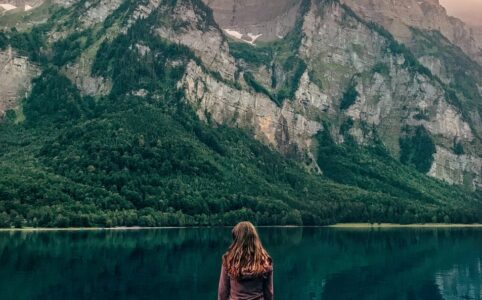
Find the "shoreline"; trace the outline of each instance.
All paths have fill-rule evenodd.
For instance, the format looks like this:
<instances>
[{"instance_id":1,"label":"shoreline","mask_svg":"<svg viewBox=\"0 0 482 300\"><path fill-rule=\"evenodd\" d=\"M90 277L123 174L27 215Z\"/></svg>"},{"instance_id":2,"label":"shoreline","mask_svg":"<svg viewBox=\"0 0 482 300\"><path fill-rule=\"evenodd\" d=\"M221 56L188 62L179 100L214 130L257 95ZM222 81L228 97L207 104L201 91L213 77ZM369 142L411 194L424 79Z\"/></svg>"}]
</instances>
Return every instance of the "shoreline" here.
<instances>
[{"instance_id":1,"label":"shoreline","mask_svg":"<svg viewBox=\"0 0 482 300\"><path fill-rule=\"evenodd\" d=\"M482 228L482 224L462 224L440 223L436 223L414 224L407 224L385 223L341 223L332 225L325 226L331 228Z\"/></svg>"},{"instance_id":2,"label":"shoreline","mask_svg":"<svg viewBox=\"0 0 482 300\"><path fill-rule=\"evenodd\" d=\"M401 228L428 228L426 229L435 228L482 228L482 224L452 224L448 223L418 224L407 224L385 223L341 223L337 224L320 226L293 226L289 225L257 226L259 228L323 228L346 229L378 229ZM0 233L5 232L46 232L63 231L67 232L88 231L135 231L150 230L183 229L216 228L229 228L232 226L190 226L168 227L142 227L137 226L133 227L81 227L59 228L54 228L42 227L36 228L32 227L20 228L0 228Z\"/></svg>"}]
</instances>

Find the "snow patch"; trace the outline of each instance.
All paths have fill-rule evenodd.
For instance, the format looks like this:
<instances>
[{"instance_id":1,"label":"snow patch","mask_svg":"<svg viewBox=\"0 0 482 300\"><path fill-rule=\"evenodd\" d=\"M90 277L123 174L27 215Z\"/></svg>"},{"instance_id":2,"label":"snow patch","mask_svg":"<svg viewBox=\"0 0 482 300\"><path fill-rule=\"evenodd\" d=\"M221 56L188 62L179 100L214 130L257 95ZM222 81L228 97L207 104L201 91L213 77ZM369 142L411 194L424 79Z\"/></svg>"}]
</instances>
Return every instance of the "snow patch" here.
<instances>
[{"instance_id":1,"label":"snow patch","mask_svg":"<svg viewBox=\"0 0 482 300\"><path fill-rule=\"evenodd\" d=\"M16 6L9 4L0 4L0 7L7 11L12 10L17 8Z\"/></svg>"},{"instance_id":2,"label":"snow patch","mask_svg":"<svg viewBox=\"0 0 482 300\"><path fill-rule=\"evenodd\" d=\"M29 5L25 4L25 9L24 7L25 11L29 11L29 10L33 9L33 7Z\"/></svg>"},{"instance_id":3,"label":"snow patch","mask_svg":"<svg viewBox=\"0 0 482 300\"><path fill-rule=\"evenodd\" d=\"M225 32L229 35L233 37L238 39L242 39L243 35L243 34L235 30L228 29L224 29Z\"/></svg>"},{"instance_id":4,"label":"snow patch","mask_svg":"<svg viewBox=\"0 0 482 300\"><path fill-rule=\"evenodd\" d=\"M247 34L251 39L252 40L248 43L254 44L257 39L263 35L261 34L256 35L254 34L249 33Z\"/></svg>"},{"instance_id":5,"label":"snow patch","mask_svg":"<svg viewBox=\"0 0 482 300\"><path fill-rule=\"evenodd\" d=\"M235 38L250 44L253 45L258 38L262 36L262 34L255 34L249 33L245 35L235 30L231 29L222 29L229 35Z\"/></svg>"}]
</instances>

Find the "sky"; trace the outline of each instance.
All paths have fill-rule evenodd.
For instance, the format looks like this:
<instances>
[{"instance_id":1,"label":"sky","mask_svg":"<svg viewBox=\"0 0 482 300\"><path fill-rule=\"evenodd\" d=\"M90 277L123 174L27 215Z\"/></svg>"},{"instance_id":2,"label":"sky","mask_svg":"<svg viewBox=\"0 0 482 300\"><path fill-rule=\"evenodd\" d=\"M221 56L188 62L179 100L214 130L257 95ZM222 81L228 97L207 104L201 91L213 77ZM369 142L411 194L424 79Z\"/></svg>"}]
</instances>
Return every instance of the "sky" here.
<instances>
[{"instance_id":1,"label":"sky","mask_svg":"<svg viewBox=\"0 0 482 300\"><path fill-rule=\"evenodd\" d=\"M448 14L459 18L463 20L468 23L482 26L482 0L440 0L440 2L447 10Z\"/></svg>"}]
</instances>

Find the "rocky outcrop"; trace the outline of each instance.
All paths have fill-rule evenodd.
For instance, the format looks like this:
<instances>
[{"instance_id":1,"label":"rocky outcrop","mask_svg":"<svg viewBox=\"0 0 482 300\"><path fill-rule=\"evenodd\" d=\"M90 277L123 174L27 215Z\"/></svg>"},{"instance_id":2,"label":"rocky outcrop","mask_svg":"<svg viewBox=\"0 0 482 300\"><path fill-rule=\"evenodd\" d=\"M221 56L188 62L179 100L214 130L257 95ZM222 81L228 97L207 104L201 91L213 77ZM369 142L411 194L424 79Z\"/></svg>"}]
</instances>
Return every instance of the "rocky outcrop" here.
<instances>
[{"instance_id":1,"label":"rocky outcrop","mask_svg":"<svg viewBox=\"0 0 482 300\"><path fill-rule=\"evenodd\" d=\"M457 155L446 149L441 147L437 147L437 151L434 157L434 161L431 169L428 175L439 178L451 184L454 184L470 186L472 185L478 189L482 189L482 159L469 155Z\"/></svg>"},{"instance_id":2,"label":"rocky outcrop","mask_svg":"<svg viewBox=\"0 0 482 300\"><path fill-rule=\"evenodd\" d=\"M107 17L121 5L125 1L121 0L101 0L99 1L85 2L84 8L86 12L79 17L84 27L89 27L97 23L103 22Z\"/></svg>"},{"instance_id":3,"label":"rocky outcrop","mask_svg":"<svg viewBox=\"0 0 482 300\"><path fill-rule=\"evenodd\" d=\"M321 91L319 87L310 80L308 72L305 72L302 76L300 80L298 88L295 94L294 102L294 107L301 111L303 115L309 116L312 115L319 115L322 113L334 114L336 110L335 111L334 103L333 99L329 96Z\"/></svg>"},{"instance_id":4,"label":"rocky outcrop","mask_svg":"<svg viewBox=\"0 0 482 300\"><path fill-rule=\"evenodd\" d=\"M80 4L78 0L71 0L65 2L59 1L54 3L63 7L66 8L65 13L65 17L54 23L54 25L48 35L48 42L53 45L57 41L67 38L70 34L78 33L86 29L91 29L96 25L105 21L107 17L113 13L125 0L101 0L87 1ZM116 33L112 35L112 31L105 33L111 35L110 38L120 33L122 31L116 28Z\"/></svg>"},{"instance_id":5,"label":"rocky outcrop","mask_svg":"<svg viewBox=\"0 0 482 300\"><path fill-rule=\"evenodd\" d=\"M63 73L71 80L84 95L95 96L107 95L110 91L112 87L110 81L102 77L96 77L91 74L92 61L84 58L80 58L78 62L71 64L67 65L64 69Z\"/></svg>"},{"instance_id":6,"label":"rocky outcrop","mask_svg":"<svg viewBox=\"0 0 482 300\"><path fill-rule=\"evenodd\" d=\"M387 51L390 42L348 13L337 3L322 5L314 5L306 15L303 27L304 36L299 54L308 62L308 67L321 83L328 98L335 99L335 106L339 109L341 98L350 85L354 87L357 95L345 110L339 111L334 115L344 114L356 120L375 125L385 143L396 157L399 151L399 140L405 126L424 126L437 140L441 147L450 147L454 139L459 139L470 143L474 138L471 128L458 110L447 101L444 87L428 75L416 72L406 66L407 57ZM432 171L431 175L438 175Z\"/></svg>"},{"instance_id":7,"label":"rocky outcrop","mask_svg":"<svg viewBox=\"0 0 482 300\"><path fill-rule=\"evenodd\" d=\"M393 134L392 119L398 120L397 128L404 125L415 126L423 125L435 136L442 136L448 141L459 138L469 142L474 138L468 123L464 122L461 116L445 99L444 90L430 82L428 78L421 75L415 77L398 65L394 65L390 71L397 75L393 77L385 77L377 73L357 85L358 96L355 102L345 113L353 118L362 120L370 124L374 124L380 127L382 133Z\"/></svg>"},{"instance_id":8,"label":"rocky outcrop","mask_svg":"<svg viewBox=\"0 0 482 300\"><path fill-rule=\"evenodd\" d=\"M7 110L16 108L19 104L19 102L29 91L31 87L31 81L38 73L37 67L30 62L27 57L20 56L15 52L10 49L4 51L0 51L0 119L2 118Z\"/></svg>"},{"instance_id":9,"label":"rocky outcrop","mask_svg":"<svg viewBox=\"0 0 482 300\"><path fill-rule=\"evenodd\" d=\"M474 36L475 40L476 43L479 48L482 49L482 26L474 26L472 29L472 35Z\"/></svg>"},{"instance_id":10,"label":"rocky outcrop","mask_svg":"<svg viewBox=\"0 0 482 300\"><path fill-rule=\"evenodd\" d=\"M307 151L311 150L312 137L321 129L321 125L317 122L309 120L302 115L295 112L292 103L286 101L283 106L279 107L265 95L237 89L226 84L205 73L196 63L190 62L187 67L186 74L178 86L186 91L186 98L195 108L201 119L205 119L209 116L213 120L219 123L229 124L252 129L258 139L270 145L286 154L296 150Z\"/></svg>"},{"instance_id":11,"label":"rocky outcrop","mask_svg":"<svg viewBox=\"0 0 482 300\"><path fill-rule=\"evenodd\" d=\"M439 30L449 41L458 46L475 61L482 65L482 48L474 36L469 26L460 20L456 18L448 16L445 8L440 5L438 0L406 0L402 1L392 0L382 0L378 1L368 0L340 0L365 19L379 23L392 33L400 42L409 42L411 38L410 26L426 30Z\"/></svg>"},{"instance_id":12,"label":"rocky outcrop","mask_svg":"<svg viewBox=\"0 0 482 300\"><path fill-rule=\"evenodd\" d=\"M229 35L251 41L250 35L257 36L259 41L269 41L278 39L284 37L294 26L298 15L298 11L301 1L299 0L279 0L275 1L255 0L203 0L213 11L215 19L221 28L225 29ZM235 33L241 34L238 37Z\"/></svg>"},{"instance_id":13,"label":"rocky outcrop","mask_svg":"<svg viewBox=\"0 0 482 300\"><path fill-rule=\"evenodd\" d=\"M123 30L125 30L133 24L139 19L147 18L154 10L158 8L162 1L160 0L150 0L148 1L143 3L141 2L135 9L133 13L130 17L127 23L128 26Z\"/></svg>"},{"instance_id":14,"label":"rocky outcrop","mask_svg":"<svg viewBox=\"0 0 482 300\"><path fill-rule=\"evenodd\" d=\"M451 81L450 75L445 66L443 62L438 58L433 56L427 56L429 55L420 57L419 58L420 63L430 70L432 74L436 76L442 80L445 84L449 84Z\"/></svg>"},{"instance_id":15,"label":"rocky outcrop","mask_svg":"<svg viewBox=\"0 0 482 300\"><path fill-rule=\"evenodd\" d=\"M164 7L164 11L160 13L170 19L168 24L161 22L155 31L160 36L174 43L184 45L192 49L195 53L202 61L205 66L211 70L220 74L224 79L233 81L235 76L236 70L235 60L229 53L228 45L223 35L215 24L211 24L208 19L205 11L200 11L199 7L189 1L179 1L174 8ZM180 24L178 29L171 24Z\"/></svg>"},{"instance_id":16,"label":"rocky outcrop","mask_svg":"<svg viewBox=\"0 0 482 300\"><path fill-rule=\"evenodd\" d=\"M404 127L424 126L436 140L439 148L451 148L454 138L468 144L475 138L470 127L461 114L446 98L446 92L441 83L426 74L415 71L406 64L408 58L404 54L387 51L392 42L356 17L336 2L317 2L312 4L303 21L301 46L298 53L307 64L308 70L301 76L294 98L284 101L282 107L278 107L268 96L247 90L239 90L203 72L201 68L191 63L180 86L185 88L188 100L195 105L200 116L204 119L207 112L215 122L233 124L253 129L257 137L284 153L296 148L312 155L312 139L322 127L321 120L329 118L337 125L343 114L361 123L374 125L385 143L396 157L399 152L399 140L404 134ZM198 45L202 39L192 28L183 32L186 46ZM346 108L340 109L343 96L349 86L354 86L357 96ZM434 177L442 173L451 174L444 164L438 164L438 172L428 173ZM360 128L352 128L350 132L363 143L364 134ZM209 57L222 55L223 47L216 47ZM225 71L224 67L232 65L230 60L216 66L217 70ZM477 186L478 177L474 176L472 181L464 180L465 184ZM259 74L253 74L259 79L265 68L260 68ZM216 36L219 29L212 29L210 34ZM470 171L466 168L459 170L463 175ZM452 178L453 182L461 182L456 178ZM173 37L161 32L164 37ZM182 41L182 34L176 41ZM441 160L434 159L436 164Z\"/></svg>"}]
</instances>

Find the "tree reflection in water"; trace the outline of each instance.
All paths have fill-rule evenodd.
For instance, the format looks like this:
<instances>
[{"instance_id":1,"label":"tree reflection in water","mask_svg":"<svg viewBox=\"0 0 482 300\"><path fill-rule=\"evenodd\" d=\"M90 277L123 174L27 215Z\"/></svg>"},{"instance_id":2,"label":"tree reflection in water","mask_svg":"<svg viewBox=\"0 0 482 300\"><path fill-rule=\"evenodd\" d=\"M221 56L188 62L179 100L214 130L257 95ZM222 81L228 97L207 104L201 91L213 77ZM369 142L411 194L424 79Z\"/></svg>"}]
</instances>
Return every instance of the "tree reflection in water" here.
<instances>
[{"instance_id":1,"label":"tree reflection in water","mask_svg":"<svg viewBox=\"0 0 482 300\"><path fill-rule=\"evenodd\" d=\"M211 299L215 299L220 266L220 257L230 243L230 228L209 228L205 229L169 229L126 231L27 232L0 232L0 299ZM275 263L275 288L278 299L481 299L482 229L371 229L287 228L259 228L260 234Z\"/></svg>"}]
</instances>

